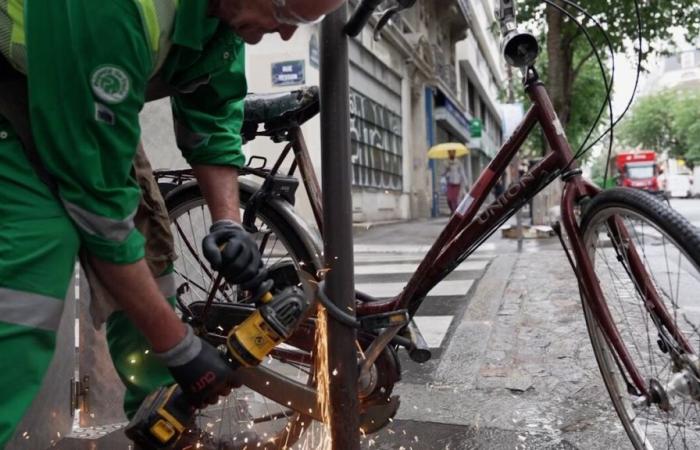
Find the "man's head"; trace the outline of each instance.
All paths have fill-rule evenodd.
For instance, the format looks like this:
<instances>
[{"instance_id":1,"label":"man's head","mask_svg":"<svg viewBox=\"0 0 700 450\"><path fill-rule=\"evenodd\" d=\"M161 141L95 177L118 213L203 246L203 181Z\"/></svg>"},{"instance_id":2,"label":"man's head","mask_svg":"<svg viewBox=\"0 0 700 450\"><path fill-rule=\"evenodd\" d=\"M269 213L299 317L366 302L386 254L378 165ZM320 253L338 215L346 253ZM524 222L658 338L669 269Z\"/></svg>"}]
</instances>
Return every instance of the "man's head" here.
<instances>
[{"instance_id":1,"label":"man's head","mask_svg":"<svg viewBox=\"0 0 700 450\"><path fill-rule=\"evenodd\" d=\"M454 160L456 155L456 151L454 150L448 150L448 156L450 160Z\"/></svg>"},{"instance_id":2,"label":"man's head","mask_svg":"<svg viewBox=\"0 0 700 450\"><path fill-rule=\"evenodd\" d=\"M299 25L316 21L343 4L345 0L210 0L210 11L211 15L218 17L232 28L247 43L254 44L260 41L264 34L278 32L284 41L290 39Z\"/></svg>"}]
</instances>

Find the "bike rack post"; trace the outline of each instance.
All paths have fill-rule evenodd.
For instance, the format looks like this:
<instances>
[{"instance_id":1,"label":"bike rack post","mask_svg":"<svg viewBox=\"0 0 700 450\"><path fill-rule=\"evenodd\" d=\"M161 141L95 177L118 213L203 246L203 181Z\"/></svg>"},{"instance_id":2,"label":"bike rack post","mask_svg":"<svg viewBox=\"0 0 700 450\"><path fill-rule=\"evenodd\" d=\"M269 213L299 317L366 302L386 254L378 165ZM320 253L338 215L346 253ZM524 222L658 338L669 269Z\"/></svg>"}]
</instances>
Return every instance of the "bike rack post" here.
<instances>
[{"instance_id":1,"label":"bike rack post","mask_svg":"<svg viewBox=\"0 0 700 450\"><path fill-rule=\"evenodd\" d=\"M340 309L354 315L355 311L353 260L350 135L348 38L343 31L347 18L347 7L342 7L324 19L321 28L320 63L321 132L323 215L325 268L329 269L326 276L326 293ZM328 324L330 418L332 445L333 450L359 450L359 407L357 391L359 372L355 345L356 331L328 316Z\"/></svg>"}]
</instances>

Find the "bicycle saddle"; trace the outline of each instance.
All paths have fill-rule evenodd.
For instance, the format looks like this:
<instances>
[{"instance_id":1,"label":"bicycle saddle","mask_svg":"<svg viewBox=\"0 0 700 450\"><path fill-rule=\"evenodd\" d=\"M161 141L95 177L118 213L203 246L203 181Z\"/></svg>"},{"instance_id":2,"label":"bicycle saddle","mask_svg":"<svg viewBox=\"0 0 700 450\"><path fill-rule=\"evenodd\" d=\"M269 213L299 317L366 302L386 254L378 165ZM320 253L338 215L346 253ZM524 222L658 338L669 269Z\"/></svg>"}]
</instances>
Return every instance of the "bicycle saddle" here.
<instances>
[{"instance_id":1,"label":"bicycle saddle","mask_svg":"<svg viewBox=\"0 0 700 450\"><path fill-rule=\"evenodd\" d=\"M272 134L276 132L282 132L301 125L320 112L319 91L318 86L312 86L304 89L289 92L269 94L250 94L245 98L244 117L242 133L245 140L251 140L255 138L259 124L264 124L265 134Z\"/></svg>"}]
</instances>

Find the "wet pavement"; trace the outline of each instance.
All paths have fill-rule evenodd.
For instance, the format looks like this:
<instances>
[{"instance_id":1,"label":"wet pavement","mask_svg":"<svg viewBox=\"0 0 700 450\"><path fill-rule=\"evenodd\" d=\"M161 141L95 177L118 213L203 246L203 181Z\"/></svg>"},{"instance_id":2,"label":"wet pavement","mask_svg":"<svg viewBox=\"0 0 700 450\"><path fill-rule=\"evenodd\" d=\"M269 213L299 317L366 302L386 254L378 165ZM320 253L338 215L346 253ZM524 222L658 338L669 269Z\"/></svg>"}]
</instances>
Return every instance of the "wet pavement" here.
<instances>
[{"instance_id":1,"label":"wet pavement","mask_svg":"<svg viewBox=\"0 0 700 450\"><path fill-rule=\"evenodd\" d=\"M575 279L557 238L525 240L522 253L517 252L517 242L495 235L447 279L451 289L432 292L417 314L417 323L429 342L433 358L423 365L413 362L401 351L402 379L393 392L401 396L401 407L392 422L380 432L363 438L362 447L366 449L394 450L487 449L627 449L630 444L613 410L593 356L585 326ZM368 289L389 290L384 284L400 285L406 281L428 247L447 222L445 218L355 229L355 252L356 282ZM93 448L125 448L116 443L111 446Z\"/></svg>"},{"instance_id":2,"label":"wet pavement","mask_svg":"<svg viewBox=\"0 0 700 450\"><path fill-rule=\"evenodd\" d=\"M524 241L524 252L518 254L516 242L494 236L485 245L486 250L474 256L489 259L489 266L473 283L464 296L454 299L452 310L441 312L453 314L452 322L432 360L422 365L411 361L402 353L403 378L394 391L401 395L401 406L393 422L382 431L363 440L363 448L392 449L570 449L622 449L631 447L610 402L591 349L575 279L557 238ZM437 220L390 225L360 232L356 237L356 245L369 245L373 242L399 245L401 236L411 236L411 241L426 245L437 235L446 220Z\"/></svg>"}]
</instances>

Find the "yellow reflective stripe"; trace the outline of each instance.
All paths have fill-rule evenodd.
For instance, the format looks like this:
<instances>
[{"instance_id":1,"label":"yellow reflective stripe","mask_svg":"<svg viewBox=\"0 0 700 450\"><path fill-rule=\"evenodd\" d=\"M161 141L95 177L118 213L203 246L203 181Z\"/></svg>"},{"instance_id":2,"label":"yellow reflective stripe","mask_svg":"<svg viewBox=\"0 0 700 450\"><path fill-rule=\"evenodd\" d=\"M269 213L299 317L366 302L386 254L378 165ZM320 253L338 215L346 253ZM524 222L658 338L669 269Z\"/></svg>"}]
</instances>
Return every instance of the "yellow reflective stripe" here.
<instances>
[{"instance_id":1,"label":"yellow reflective stripe","mask_svg":"<svg viewBox=\"0 0 700 450\"><path fill-rule=\"evenodd\" d=\"M154 0L136 0L141 6L142 13L145 21L148 33L152 51L156 53L159 49L160 39L160 27L156 8Z\"/></svg>"},{"instance_id":2,"label":"yellow reflective stripe","mask_svg":"<svg viewBox=\"0 0 700 450\"><path fill-rule=\"evenodd\" d=\"M8 9L8 14L12 22L11 43L17 45L25 45L26 42L24 26L23 8L24 4L24 0L9 0L7 5Z\"/></svg>"}]
</instances>

